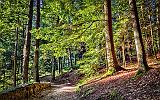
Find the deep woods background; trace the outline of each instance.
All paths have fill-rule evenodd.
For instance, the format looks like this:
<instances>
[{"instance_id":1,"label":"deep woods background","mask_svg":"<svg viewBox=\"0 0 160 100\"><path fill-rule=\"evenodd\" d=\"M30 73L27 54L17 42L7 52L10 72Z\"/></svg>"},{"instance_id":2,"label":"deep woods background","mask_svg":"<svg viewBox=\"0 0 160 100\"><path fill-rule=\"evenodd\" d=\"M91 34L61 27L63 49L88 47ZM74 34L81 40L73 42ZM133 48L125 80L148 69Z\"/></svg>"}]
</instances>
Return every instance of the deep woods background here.
<instances>
[{"instance_id":1,"label":"deep woods background","mask_svg":"<svg viewBox=\"0 0 160 100\"><path fill-rule=\"evenodd\" d=\"M117 71L123 70L127 69L128 64L138 64L133 68L138 68L138 74L148 71L149 69L146 58L151 57L157 57L160 47L160 1L156 0L106 0L0 0L0 91L10 88L10 87L19 85L23 83L28 83L39 82L41 77L51 75L52 77L52 81L54 81L56 76L63 75L63 73L76 69L87 78L99 74L97 70L105 68L107 75L112 74Z\"/></svg>"}]
</instances>

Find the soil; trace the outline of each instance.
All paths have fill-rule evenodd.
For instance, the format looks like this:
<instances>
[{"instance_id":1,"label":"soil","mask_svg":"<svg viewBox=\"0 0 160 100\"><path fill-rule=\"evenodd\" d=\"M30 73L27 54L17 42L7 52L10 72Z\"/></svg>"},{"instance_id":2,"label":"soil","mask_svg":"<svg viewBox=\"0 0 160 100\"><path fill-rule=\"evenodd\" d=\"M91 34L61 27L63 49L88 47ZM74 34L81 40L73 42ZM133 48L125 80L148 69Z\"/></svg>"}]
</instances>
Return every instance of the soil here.
<instances>
[{"instance_id":1,"label":"soil","mask_svg":"<svg viewBox=\"0 0 160 100\"><path fill-rule=\"evenodd\" d=\"M150 70L142 76L136 77L135 76L137 70L123 71L113 74L115 75L105 77L101 79L88 81L88 83L82 86L81 86L79 91L77 91L76 87L76 83L81 79L83 75L79 75L77 71L72 71L69 73L64 74L61 76L57 77L57 79L54 84L53 82L51 88L40 93L39 95L31 97L31 100L160 100L160 68L158 63L154 63L151 61L153 63L148 64L154 68Z\"/></svg>"}]
</instances>

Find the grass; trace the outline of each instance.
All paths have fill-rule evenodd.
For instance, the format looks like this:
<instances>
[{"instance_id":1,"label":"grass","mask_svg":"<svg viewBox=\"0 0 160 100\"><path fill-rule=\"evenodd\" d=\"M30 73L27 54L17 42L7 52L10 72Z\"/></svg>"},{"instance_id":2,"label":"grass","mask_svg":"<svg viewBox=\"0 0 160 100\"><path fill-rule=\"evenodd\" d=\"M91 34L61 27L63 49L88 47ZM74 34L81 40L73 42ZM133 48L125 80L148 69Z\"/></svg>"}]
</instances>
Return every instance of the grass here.
<instances>
[{"instance_id":1,"label":"grass","mask_svg":"<svg viewBox=\"0 0 160 100\"><path fill-rule=\"evenodd\" d=\"M84 78L80 80L76 86L77 87L76 90L78 92L80 92L82 86L83 86L91 82L91 83L102 79L103 78L104 78L113 74L112 70L109 71L103 74L96 74L92 76L88 77L84 77Z\"/></svg>"}]
</instances>

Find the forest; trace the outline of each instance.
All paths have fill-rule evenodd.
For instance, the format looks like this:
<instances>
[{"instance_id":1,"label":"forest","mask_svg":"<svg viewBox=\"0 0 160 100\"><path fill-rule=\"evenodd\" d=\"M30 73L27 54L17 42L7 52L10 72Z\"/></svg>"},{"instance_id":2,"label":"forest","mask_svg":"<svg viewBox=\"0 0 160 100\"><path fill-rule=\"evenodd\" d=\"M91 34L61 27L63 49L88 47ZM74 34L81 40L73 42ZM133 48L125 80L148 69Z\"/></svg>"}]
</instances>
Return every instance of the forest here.
<instances>
[{"instance_id":1,"label":"forest","mask_svg":"<svg viewBox=\"0 0 160 100\"><path fill-rule=\"evenodd\" d=\"M0 0L0 100L70 100L160 100L160 0Z\"/></svg>"}]
</instances>

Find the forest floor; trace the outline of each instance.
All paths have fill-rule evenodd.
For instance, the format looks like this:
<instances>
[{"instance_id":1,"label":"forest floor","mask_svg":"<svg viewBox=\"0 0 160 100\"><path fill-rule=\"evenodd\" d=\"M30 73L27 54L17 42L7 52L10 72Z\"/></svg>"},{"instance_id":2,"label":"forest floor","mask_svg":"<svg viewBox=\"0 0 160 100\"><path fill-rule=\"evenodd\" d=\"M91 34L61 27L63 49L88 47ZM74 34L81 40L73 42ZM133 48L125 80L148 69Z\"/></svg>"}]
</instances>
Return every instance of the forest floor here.
<instances>
[{"instance_id":1,"label":"forest floor","mask_svg":"<svg viewBox=\"0 0 160 100\"><path fill-rule=\"evenodd\" d=\"M56 83L52 83L52 87L42 92L38 95L29 99L34 100L160 100L160 65L157 60L151 59L148 60L150 66L155 69L152 69L140 77L133 77L135 76L136 70L124 71L119 72L114 74L115 75L105 77L100 79L96 79L88 81L87 84L86 84L82 86L77 89L76 85L75 85L80 78L77 74L77 71L73 71L69 73L65 74L58 79ZM45 79L47 79L51 76L46 76L49 77ZM134 66L133 64L132 67Z\"/></svg>"}]
</instances>

